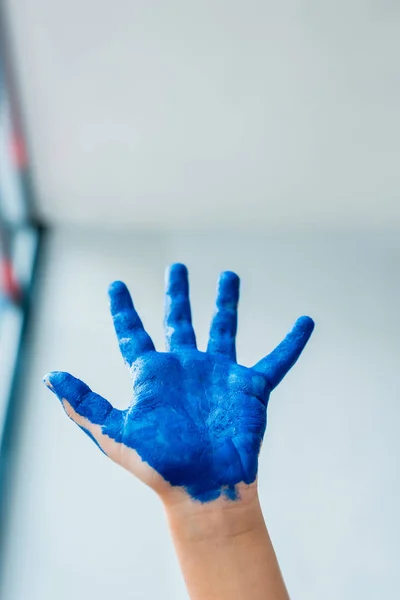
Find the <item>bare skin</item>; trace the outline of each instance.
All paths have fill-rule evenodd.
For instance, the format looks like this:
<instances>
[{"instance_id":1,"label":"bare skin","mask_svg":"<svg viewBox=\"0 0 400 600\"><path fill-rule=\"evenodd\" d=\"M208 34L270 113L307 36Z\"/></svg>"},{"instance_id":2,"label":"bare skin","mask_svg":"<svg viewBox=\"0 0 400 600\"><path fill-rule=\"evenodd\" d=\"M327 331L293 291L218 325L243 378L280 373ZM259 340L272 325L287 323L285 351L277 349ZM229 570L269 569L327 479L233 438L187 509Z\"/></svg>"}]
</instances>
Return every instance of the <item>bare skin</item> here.
<instances>
[{"instance_id":1,"label":"bare skin","mask_svg":"<svg viewBox=\"0 0 400 600\"><path fill-rule=\"evenodd\" d=\"M237 600L245 598L252 600L288 600L289 596L287 592L264 520L259 501L256 484L248 486L242 486L240 493L241 499L233 503L223 497L206 505L194 505L190 500L174 504L164 502L175 547L191 600Z\"/></svg>"}]
</instances>

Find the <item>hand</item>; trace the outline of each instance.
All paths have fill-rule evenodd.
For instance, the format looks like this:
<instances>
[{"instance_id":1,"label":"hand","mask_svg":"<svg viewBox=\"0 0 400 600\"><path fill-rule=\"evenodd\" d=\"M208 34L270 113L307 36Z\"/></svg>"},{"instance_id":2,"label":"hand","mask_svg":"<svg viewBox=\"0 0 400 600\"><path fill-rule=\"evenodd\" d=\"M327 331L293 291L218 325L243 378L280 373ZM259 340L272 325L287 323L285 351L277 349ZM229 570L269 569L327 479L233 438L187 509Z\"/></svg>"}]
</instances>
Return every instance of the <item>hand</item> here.
<instances>
[{"instance_id":1,"label":"hand","mask_svg":"<svg viewBox=\"0 0 400 600\"><path fill-rule=\"evenodd\" d=\"M168 270L165 297L165 328L167 352L157 352L134 307L126 286L121 282L115 282L109 287L110 308L121 352L133 379L133 400L126 410L115 409L108 401L91 390L85 383L65 372L52 372L44 378L45 383L59 398L67 415L85 431L107 456L137 476L163 496L175 489L201 502L213 500L223 495L233 501L238 497L239 484L251 485L256 480L259 452L266 426L266 410L270 394L297 360L311 335L315 323L308 317L300 317L286 338L268 355L251 368L237 364L235 346L239 292L239 278L232 272L222 272L219 282L215 312L211 326L207 352L198 351L191 321L187 271L185 265L175 264Z\"/></svg>"}]
</instances>

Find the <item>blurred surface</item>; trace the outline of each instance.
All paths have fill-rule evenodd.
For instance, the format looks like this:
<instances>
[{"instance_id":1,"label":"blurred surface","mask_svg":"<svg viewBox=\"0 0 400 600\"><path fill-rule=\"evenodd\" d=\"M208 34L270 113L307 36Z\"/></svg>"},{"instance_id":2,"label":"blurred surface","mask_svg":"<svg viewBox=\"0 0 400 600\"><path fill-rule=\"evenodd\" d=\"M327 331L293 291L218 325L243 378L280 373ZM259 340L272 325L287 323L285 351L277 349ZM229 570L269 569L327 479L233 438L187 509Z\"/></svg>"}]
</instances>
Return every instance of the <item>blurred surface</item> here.
<instances>
[{"instance_id":1,"label":"blurred surface","mask_svg":"<svg viewBox=\"0 0 400 600\"><path fill-rule=\"evenodd\" d=\"M398 511L400 484L398 466L400 443L398 434L399 394L398 359L400 355L398 313L400 302L400 244L398 236L344 235L325 233L284 235L167 233L158 235L64 228L53 233L49 242L38 307L29 347L32 356L24 371L24 408L15 445L18 460L1 594L3 600L71 600L122 598L141 599L187 598L159 503L154 493L103 456L95 445L65 416L56 398L42 385L41 377L50 370L69 370L121 408L132 396L129 376L120 357L107 307L107 285L116 277L128 282L139 312L159 349L163 349L162 319L164 266L169 262L184 259L190 270L194 321L200 348L205 346L218 270L230 268L242 275L242 293L239 317L238 358L244 364L252 364L277 343L298 315L308 313L316 319L316 332L299 363L271 397L268 426L260 466L260 492L265 515L291 595L300 600L372 600L397 597L400 586L398 565L400 530Z\"/></svg>"},{"instance_id":2,"label":"blurred surface","mask_svg":"<svg viewBox=\"0 0 400 600\"><path fill-rule=\"evenodd\" d=\"M24 139L19 124L17 107L10 80L2 15L0 10L0 532L3 525L4 488L8 486L4 480L8 451L6 430L10 431L8 422L12 420L11 415L14 403L11 399L13 393L16 376L16 370L28 309L32 280L38 245L39 234L37 226L33 223L31 207L32 197L27 156ZM0 535L0 563L1 561L1 533Z\"/></svg>"},{"instance_id":3,"label":"blurred surface","mask_svg":"<svg viewBox=\"0 0 400 600\"><path fill-rule=\"evenodd\" d=\"M48 223L80 223L160 228L225 226L246 227L321 225L348 227L400 226L400 171L398 167L400 128L400 80L398 75L400 4L389 0L351 0L323 3L310 0L265 1L171 1L121 0L117 3L98 1L6 0L38 192L40 213Z\"/></svg>"},{"instance_id":4,"label":"blurred surface","mask_svg":"<svg viewBox=\"0 0 400 600\"><path fill-rule=\"evenodd\" d=\"M16 375L16 369L26 314L26 302L21 302L23 295L27 294L31 285L38 243L38 233L32 228L25 227L20 229L13 234L10 246L10 260L9 264L12 268L13 285L18 282L15 298L5 289L0 290L0 473L1 475L1 461L6 458L7 448L3 445L7 419L10 406L10 397L12 393ZM3 493L2 486L3 482L0 475L0 499ZM19 292L20 288L25 293ZM14 444L11 451L15 450Z\"/></svg>"}]
</instances>

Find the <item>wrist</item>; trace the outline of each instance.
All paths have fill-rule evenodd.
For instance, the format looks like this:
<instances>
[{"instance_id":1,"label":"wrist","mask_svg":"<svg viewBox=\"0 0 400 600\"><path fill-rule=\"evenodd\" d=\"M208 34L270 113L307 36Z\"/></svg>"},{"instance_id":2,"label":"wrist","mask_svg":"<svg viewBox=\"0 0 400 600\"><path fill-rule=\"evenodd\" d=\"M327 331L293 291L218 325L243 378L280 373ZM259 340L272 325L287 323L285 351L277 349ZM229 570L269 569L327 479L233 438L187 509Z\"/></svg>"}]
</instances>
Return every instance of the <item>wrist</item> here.
<instances>
[{"instance_id":1,"label":"wrist","mask_svg":"<svg viewBox=\"0 0 400 600\"><path fill-rule=\"evenodd\" d=\"M221 496L216 500L204 503L195 501L185 493L178 498L164 497L162 499L173 537L178 538L183 542L200 542L208 540L225 540L232 541L232 539L242 537L249 533L265 528L264 521L259 501L256 481L253 485L238 484L238 498L234 500L227 499L225 496Z\"/></svg>"},{"instance_id":2,"label":"wrist","mask_svg":"<svg viewBox=\"0 0 400 600\"><path fill-rule=\"evenodd\" d=\"M192 500L187 494L177 499L179 495L170 496L163 499L175 548L188 589L189 595L194 600L241 600L244 596L256 600L289 600L263 517L257 493L257 483L248 486L244 484L237 486L238 496L237 500L228 500L224 495L211 502L203 503Z\"/></svg>"}]
</instances>

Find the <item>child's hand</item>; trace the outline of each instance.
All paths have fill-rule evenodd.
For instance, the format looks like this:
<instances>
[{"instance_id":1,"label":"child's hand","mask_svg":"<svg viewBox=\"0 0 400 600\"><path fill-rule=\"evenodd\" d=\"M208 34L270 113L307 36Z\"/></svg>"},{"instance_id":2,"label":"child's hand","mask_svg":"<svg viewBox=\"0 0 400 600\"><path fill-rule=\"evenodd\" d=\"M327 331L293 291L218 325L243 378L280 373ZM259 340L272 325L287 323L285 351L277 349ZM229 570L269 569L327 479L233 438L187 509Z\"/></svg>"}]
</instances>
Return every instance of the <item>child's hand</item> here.
<instances>
[{"instance_id":1,"label":"child's hand","mask_svg":"<svg viewBox=\"0 0 400 600\"><path fill-rule=\"evenodd\" d=\"M251 484L256 480L259 451L266 425L266 410L270 394L297 360L312 333L314 323L310 317L300 317L292 330L276 349L250 369L237 364L235 348L239 278L232 272L222 272L219 282L216 311L212 322L207 352L197 351L189 302L187 270L182 264L174 264L167 275L165 322L167 352L156 351L136 312L126 286L120 282L113 283L109 289L111 312L122 355L131 372L133 383L133 400L126 410L116 410L106 399L91 391L86 384L67 373L53 372L45 377L45 383L60 399L66 412L97 444L107 456L136 475L164 497L174 489L203 502L215 499L222 494L233 500L237 497L237 483Z\"/></svg>"}]
</instances>

